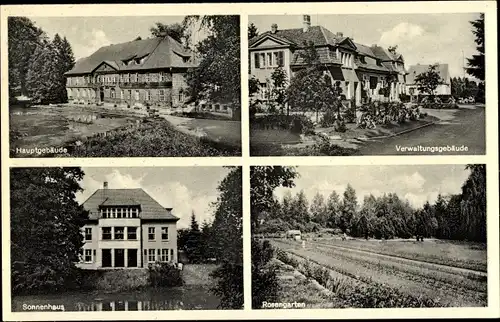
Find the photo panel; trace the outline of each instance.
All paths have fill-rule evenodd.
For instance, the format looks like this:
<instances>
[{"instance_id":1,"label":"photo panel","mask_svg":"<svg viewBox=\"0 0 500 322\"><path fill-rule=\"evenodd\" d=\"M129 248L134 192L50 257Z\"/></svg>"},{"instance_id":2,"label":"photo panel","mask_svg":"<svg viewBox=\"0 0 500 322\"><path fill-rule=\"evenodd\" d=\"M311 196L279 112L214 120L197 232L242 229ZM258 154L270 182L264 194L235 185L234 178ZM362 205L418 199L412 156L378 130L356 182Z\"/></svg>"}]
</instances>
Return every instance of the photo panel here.
<instances>
[{"instance_id":1,"label":"photo panel","mask_svg":"<svg viewBox=\"0 0 500 322\"><path fill-rule=\"evenodd\" d=\"M387 308L458 307L488 307L488 272L486 234L486 164L455 165L441 165L299 166L251 166L252 278L252 309Z\"/></svg>"},{"instance_id":2,"label":"photo panel","mask_svg":"<svg viewBox=\"0 0 500 322\"><path fill-rule=\"evenodd\" d=\"M250 141L251 156L437 155L485 155L485 45L484 12L423 14L417 13L393 14L325 14L317 13L300 15L249 15L248 22Z\"/></svg>"},{"instance_id":3,"label":"photo panel","mask_svg":"<svg viewBox=\"0 0 500 322\"><path fill-rule=\"evenodd\" d=\"M199 310L237 310L243 308L242 184L242 167L194 167L19 167L10 169L10 286L12 312L140 311Z\"/></svg>"},{"instance_id":4,"label":"photo panel","mask_svg":"<svg viewBox=\"0 0 500 322\"><path fill-rule=\"evenodd\" d=\"M8 24L9 115L10 157L46 157L182 157L241 156L240 19L239 15L190 16L59 16L33 17L7 16Z\"/></svg>"}]
</instances>

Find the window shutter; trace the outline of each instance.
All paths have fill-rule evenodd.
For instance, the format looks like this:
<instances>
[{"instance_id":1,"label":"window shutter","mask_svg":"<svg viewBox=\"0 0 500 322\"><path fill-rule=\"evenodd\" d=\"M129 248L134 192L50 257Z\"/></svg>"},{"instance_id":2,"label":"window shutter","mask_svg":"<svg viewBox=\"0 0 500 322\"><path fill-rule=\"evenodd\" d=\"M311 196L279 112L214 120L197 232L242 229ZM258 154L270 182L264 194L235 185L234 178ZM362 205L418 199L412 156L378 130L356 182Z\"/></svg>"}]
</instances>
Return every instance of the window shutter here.
<instances>
[{"instance_id":1,"label":"window shutter","mask_svg":"<svg viewBox=\"0 0 500 322\"><path fill-rule=\"evenodd\" d=\"M259 55L260 54L256 53L254 55L255 64L255 68L260 68L260 64Z\"/></svg>"},{"instance_id":2,"label":"window shutter","mask_svg":"<svg viewBox=\"0 0 500 322\"><path fill-rule=\"evenodd\" d=\"M279 51L278 54L278 66L284 66L284 55L283 51Z\"/></svg>"}]
</instances>

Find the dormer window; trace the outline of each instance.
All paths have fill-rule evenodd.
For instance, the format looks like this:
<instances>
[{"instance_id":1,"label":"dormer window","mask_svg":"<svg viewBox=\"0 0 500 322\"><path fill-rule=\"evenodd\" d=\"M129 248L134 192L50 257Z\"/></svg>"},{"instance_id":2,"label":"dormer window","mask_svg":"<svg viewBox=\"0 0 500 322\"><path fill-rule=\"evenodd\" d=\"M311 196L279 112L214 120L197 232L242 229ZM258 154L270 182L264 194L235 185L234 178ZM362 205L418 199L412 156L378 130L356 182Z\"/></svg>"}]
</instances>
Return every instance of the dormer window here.
<instances>
[{"instance_id":1,"label":"dormer window","mask_svg":"<svg viewBox=\"0 0 500 322\"><path fill-rule=\"evenodd\" d=\"M376 62L377 66L382 66L381 60L377 59Z\"/></svg>"},{"instance_id":2,"label":"dormer window","mask_svg":"<svg viewBox=\"0 0 500 322\"><path fill-rule=\"evenodd\" d=\"M189 62L190 58L191 57L184 57L182 58L184 63L185 63Z\"/></svg>"},{"instance_id":3,"label":"dormer window","mask_svg":"<svg viewBox=\"0 0 500 322\"><path fill-rule=\"evenodd\" d=\"M366 61L365 56L360 56L359 59L361 63L366 64Z\"/></svg>"}]
</instances>

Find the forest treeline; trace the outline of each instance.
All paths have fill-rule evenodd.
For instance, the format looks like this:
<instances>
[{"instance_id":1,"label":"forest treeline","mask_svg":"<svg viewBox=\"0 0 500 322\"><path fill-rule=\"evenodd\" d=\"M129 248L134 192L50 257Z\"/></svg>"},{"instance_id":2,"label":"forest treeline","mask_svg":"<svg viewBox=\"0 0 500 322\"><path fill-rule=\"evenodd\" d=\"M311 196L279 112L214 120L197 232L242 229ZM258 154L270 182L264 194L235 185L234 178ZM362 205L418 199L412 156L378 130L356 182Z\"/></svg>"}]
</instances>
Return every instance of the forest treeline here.
<instances>
[{"instance_id":1,"label":"forest treeline","mask_svg":"<svg viewBox=\"0 0 500 322\"><path fill-rule=\"evenodd\" d=\"M44 104L51 103L60 103L67 102L66 85L66 80L64 73L72 69L75 63L73 51L70 44L66 38L57 34L50 40L46 33L27 17L8 17L8 45L9 97L13 98L22 95L27 96L35 102Z\"/></svg>"},{"instance_id":2,"label":"forest treeline","mask_svg":"<svg viewBox=\"0 0 500 322\"><path fill-rule=\"evenodd\" d=\"M461 193L452 195L438 195L437 200L432 203L427 202L420 208L413 207L408 200L402 198L395 193L390 193L380 196L366 195L361 202L353 187L349 184L341 196L334 190L326 197L318 193L309 201L302 190L293 197L290 192L286 193L282 200L273 199L267 211L260 215L260 224L254 233L282 233L289 229L299 229L304 232L315 232L328 228L356 237L384 239L399 238L411 238L415 236L432 237L444 239L463 240L486 242L486 172L485 165L468 165L469 176L462 186Z\"/></svg>"}]
</instances>

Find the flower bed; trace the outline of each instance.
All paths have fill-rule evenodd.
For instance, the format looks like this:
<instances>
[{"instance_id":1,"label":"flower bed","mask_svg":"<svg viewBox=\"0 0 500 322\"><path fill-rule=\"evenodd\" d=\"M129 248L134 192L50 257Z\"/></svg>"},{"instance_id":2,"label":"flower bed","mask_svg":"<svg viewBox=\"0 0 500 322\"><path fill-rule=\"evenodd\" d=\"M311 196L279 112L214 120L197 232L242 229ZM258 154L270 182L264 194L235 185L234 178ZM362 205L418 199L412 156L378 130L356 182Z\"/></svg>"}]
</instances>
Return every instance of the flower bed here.
<instances>
[{"instance_id":1,"label":"flower bed","mask_svg":"<svg viewBox=\"0 0 500 322\"><path fill-rule=\"evenodd\" d=\"M292 132L292 133L307 134L313 133L314 125L312 121L308 117L304 115L296 115L274 114L262 116L255 116L250 120L251 128L254 129L279 129L288 130Z\"/></svg>"}]
</instances>

